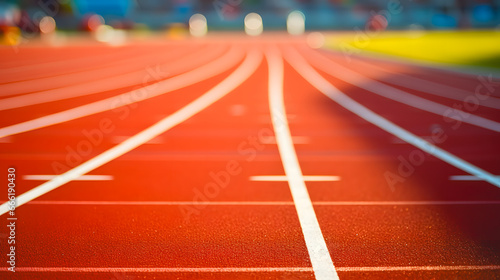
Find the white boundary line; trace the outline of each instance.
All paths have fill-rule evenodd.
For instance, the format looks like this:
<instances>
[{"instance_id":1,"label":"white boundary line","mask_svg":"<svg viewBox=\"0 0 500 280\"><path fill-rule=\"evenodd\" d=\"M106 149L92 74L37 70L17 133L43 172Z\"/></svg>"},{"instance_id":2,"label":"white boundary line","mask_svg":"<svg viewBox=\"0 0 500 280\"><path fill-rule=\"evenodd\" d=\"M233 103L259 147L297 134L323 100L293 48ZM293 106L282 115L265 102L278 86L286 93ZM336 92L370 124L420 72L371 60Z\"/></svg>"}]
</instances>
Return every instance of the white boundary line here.
<instances>
[{"instance_id":1,"label":"white boundary line","mask_svg":"<svg viewBox=\"0 0 500 280\"><path fill-rule=\"evenodd\" d=\"M454 175L449 177L449 180L454 181L483 181L483 179L476 176L468 175ZM500 176L496 176L497 179L500 179Z\"/></svg>"},{"instance_id":2,"label":"white boundary line","mask_svg":"<svg viewBox=\"0 0 500 280\"><path fill-rule=\"evenodd\" d=\"M428 153L436 157L465 172L483 179L495 186L500 188L500 179L488 172L444 150L400 127L365 107L349 97L339 90L324 78L313 68L308 63L296 50L289 47L286 52L286 56L287 60L299 74L303 76L308 82L328 97L343 107L369 122L377 126L387 132Z\"/></svg>"},{"instance_id":3,"label":"white boundary line","mask_svg":"<svg viewBox=\"0 0 500 280\"><path fill-rule=\"evenodd\" d=\"M219 74L229 69L235 65L244 54L239 47L232 47L228 52L221 57L211 62L197 68L192 71L149 85L140 89L148 93L144 96L136 96L137 89L115 96L87 104L63 111L24 122L0 128L0 138L41 128L91 115L125 106L168 93L169 92L197 83Z\"/></svg>"},{"instance_id":4,"label":"white boundary line","mask_svg":"<svg viewBox=\"0 0 500 280\"><path fill-rule=\"evenodd\" d=\"M252 273L269 272L313 272L312 267L16 267L16 271L23 272L61 272L84 273L239 273L248 272ZM346 267L338 267L337 270L343 272L381 272L404 271L449 271L490 270L500 270L500 265L458 265L454 266L402 266ZM1 267L0 270L4 272L8 271L8 267Z\"/></svg>"},{"instance_id":5,"label":"white boundary line","mask_svg":"<svg viewBox=\"0 0 500 280\"><path fill-rule=\"evenodd\" d=\"M190 205L225 206L294 206L293 201L209 201L205 202L201 201L62 201L35 200L26 203L30 205L93 205L114 206L126 205L135 206L167 206ZM496 205L500 204L500 201L318 201L316 202L312 202L313 205L324 206L420 206L443 205Z\"/></svg>"},{"instance_id":6,"label":"white boundary line","mask_svg":"<svg viewBox=\"0 0 500 280\"><path fill-rule=\"evenodd\" d=\"M310 51L307 52L312 64L319 69L350 84L391 100L425 111L444 117L446 112L460 112L445 116L452 119L479 127L497 132L500 132L500 123L463 111L426 99L380 82L355 72L332 61L331 59L316 51ZM328 64L325 64L325 59L328 59Z\"/></svg>"},{"instance_id":7,"label":"white boundary line","mask_svg":"<svg viewBox=\"0 0 500 280\"><path fill-rule=\"evenodd\" d=\"M317 175L303 175L303 180L306 181L314 182L323 181L340 181L340 176ZM259 176L250 176L249 180L252 181L288 181L288 179L286 175L261 175Z\"/></svg>"},{"instance_id":8,"label":"white boundary line","mask_svg":"<svg viewBox=\"0 0 500 280\"><path fill-rule=\"evenodd\" d=\"M16 200L16 206L18 207L59 187L109 162L154 138L198 113L212 104L236 88L255 72L262 60L262 54L258 51L249 51L241 65L225 79L207 92L179 110L146 129L99 155L68 171L43 184L36 187L18 196ZM9 210L7 202L0 206L0 215L4 214ZM205 71L208 69L200 68Z\"/></svg>"},{"instance_id":9,"label":"white boundary line","mask_svg":"<svg viewBox=\"0 0 500 280\"><path fill-rule=\"evenodd\" d=\"M333 279L339 279L322 233L310 198L308 193L294 147L286 116L283 93L284 75L284 67L282 58L277 47L266 50L266 58L268 62L269 82L269 103L273 126L277 142L278 148L297 213L316 279L320 280Z\"/></svg>"}]
</instances>

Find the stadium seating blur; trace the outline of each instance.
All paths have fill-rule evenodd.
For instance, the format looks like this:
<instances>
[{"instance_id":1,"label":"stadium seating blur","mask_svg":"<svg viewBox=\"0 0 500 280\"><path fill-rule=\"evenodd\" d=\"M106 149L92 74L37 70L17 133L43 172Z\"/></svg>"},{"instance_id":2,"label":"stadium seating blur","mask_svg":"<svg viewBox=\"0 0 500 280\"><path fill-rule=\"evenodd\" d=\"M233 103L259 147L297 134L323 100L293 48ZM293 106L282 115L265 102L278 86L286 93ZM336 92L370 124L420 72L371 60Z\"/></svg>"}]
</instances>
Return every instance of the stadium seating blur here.
<instances>
[{"instance_id":1,"label":"stadium seating blur","mask_svg":"<svg viewBox=\"0 0 500 280\"><path fill-rule=\"evenodd\" d=\"M242 23L245 15L251 12L256 12L262 16L266 30L281 30L286 28L286 16L293 10L299 10L306 16L306 30L354 30L365 27L375 15L381 15L387 19L387 29L407 29L411 28L432 29L479 28L498 28L500 24L500 0L361 0L278 0L274 1L254 0L109 0L73 0L69 1L55 0L5 0L0 7L0 25L6 26L12 23L12 11L18 9L27 15L35 23L44 14L55 18L59 29L78 29L83 18L90 14L100 14L108 24L124 28L131 28L135 25L155 29L162 29L176 23L186 24L193 13L202 13L207 19L209 30L242 30ZM22 28L23 22L16 23Z\"/></svg>"}]
</instances>

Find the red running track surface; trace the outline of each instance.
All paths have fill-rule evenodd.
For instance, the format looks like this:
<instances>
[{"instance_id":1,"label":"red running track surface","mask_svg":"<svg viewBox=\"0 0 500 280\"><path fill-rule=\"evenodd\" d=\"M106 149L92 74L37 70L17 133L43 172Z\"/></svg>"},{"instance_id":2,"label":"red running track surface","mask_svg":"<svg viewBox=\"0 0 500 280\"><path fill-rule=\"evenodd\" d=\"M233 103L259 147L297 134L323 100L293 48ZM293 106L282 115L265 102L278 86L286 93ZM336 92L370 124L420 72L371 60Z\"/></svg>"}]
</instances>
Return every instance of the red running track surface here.
<instances>
[{"instance_id":1,"label":"red running track surface","mask_svg":"<svg viewBox=\"0 0 500 280\"><path fill-rule=\"evenodd\" d=\"M7 179L1 189L0 274L1 279L423 279L500 279L500 157L499 110L483 104L497 104L500 86L493 80L486 95L476 96L474 90L481 82L481 77L380 60L351 56L348 61L343 53L309 49L302 39L236 37L223 39L133 42L117 48L89 42L57 47L41 46L0 49L3 58L0 64L0 162L2 177L8 179L8 168L15 167L17 207L11 217L7 204ZM358 104L418 139L427 139L432 151L424 152L370 118L361 118ZM447 98L427 92L412 80L397 80L404 75L448 86ZM15 219L15 273L9 272L10 234L8 217ZM333 101L317 86L322 85L340 90L334 94L351 97L347 103ZM382 83L387 91L397 90L403 100L397 101L369 90ZM420 109L403 101L411 95L426 100ZM345 68L358 74L351 81L338 72ZM451 159L433 153L438 149L452 155ZM428 107L438 104L442 112L429 112ZM476 117L489 128L468 122ZM476 174L457 162L476 168ZM464 104L480 98L480 105ZM446 118L448 108L457 119Z\"/></svg>"}]
</instances>

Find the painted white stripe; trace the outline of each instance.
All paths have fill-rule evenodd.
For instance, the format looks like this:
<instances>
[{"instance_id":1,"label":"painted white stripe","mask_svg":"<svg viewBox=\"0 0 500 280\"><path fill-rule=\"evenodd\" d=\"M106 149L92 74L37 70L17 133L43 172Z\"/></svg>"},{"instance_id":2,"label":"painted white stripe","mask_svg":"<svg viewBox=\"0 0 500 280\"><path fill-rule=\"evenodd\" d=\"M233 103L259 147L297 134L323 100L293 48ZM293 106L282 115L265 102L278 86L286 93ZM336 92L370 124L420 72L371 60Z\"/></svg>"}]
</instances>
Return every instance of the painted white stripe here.
<instances>
[{"instance_id":1,"label":"painted white stripe","mask_svg":"<svg viewBox=\"0 0 500 280\"><path fill-rule=\"evenodd\" d=\"M311 267L162 267L86 267L16 267L16 271L23 272L65 272L88 273L133 273L232 273L255 272L311 272L313 271ZM0 271L8 271L8 267L1 267Z\"/></svg>"},{"instance_id":2,"label":"painted white stripe","mask_svg":"<svg viewBox=\"0 0 500 280\"><path fill-rule=\"evenodd\" d=\"M449 177L449 180L456 181L482 181L485 180L476 176L468 175L454 175ZM500 176L495 176L496 178L500 180Z\"/></svg>"},{"instance_id":3,"label":"painted white stripe","mask_svg":"<svg viewBox=\"0 0 500 280\"><path fill-rule=\"evenodd\" d=\"M17 207L18 207L79 177L105 164L130 151L179 124L206 108L224 96L244 82L248 77L254 73L261 62L262 58L262 53L255 51L250 51L240 66L225 79L207 92L184 107L134 136L99 155L68 171L43 184L28 191L17 197ZM0 216L8 211L8 204L5 203L0 206ZM201 69L208 70L204 68L199 68Z\"/></svg>"},{"instance_id":4,"label":"painted white stripe","mask_svg":"<svg viewBox=\"0 0 500 280\"><path fill-rule=\"evenodd\" d=\"M143 69L132 72L121 74L118 73L109 77L77 83L71 83L65 86L58 87L36 92L3 99L0 105L0 110L4 110L17 108L78 97L90 95L119 88L143 84L145 79L149 81L156 81L155 84L164 80L169 76L173 76L186 70L198 66L204 62L214 59L224 51L223 47L218 48L204 49L181 57L181 52L169 54L177 58L168 63L161 65L156 64L159 69L169 70L162 73L154 73L154 68L148 68L143 66ZM59 79L71 79L68 77L53 77ZM76 73L81 76L87 73ZM204 58L200 62L200 56Z\"/></svg>"},{"instance_id":5,"label":"painted white stripe","mask_svg":"<svg viewBox=\"0 0 500 280\"><path fill-rule=\"evenodd\" d=\"M394 137L389 141L393 144L408 144L408 143L404 141L399 138L395 137ZM432 142L433 137L431 136L419 136L423 139L427 141Z\"/></svg>"},{"instance_id":6,"label":"painted white stripe","mask_svg":"<svg viewBox=\"0 0 500 280\"><path fill-rule=\"evenodd\" d=\"M82 175L72 180L75 181L109 181L114 179L114 177L110 175ZM52 180L53 179L59 175L26 175L22 177L25 180L46 181Z\"/></svg>"},{"instance_id":7,"label":"painted white stripe","mask_svg":"<svg viewBox=\"0 0 500 280\"><path fill-rule=\"evenodd\" d=\"M134 206L167 206L190 205L224 206L295 206L294 202L290 201L205 201L123 201L57 201L36 200L26 203L31 205L108 205L112 206L115 205L119 206L123 205ZM318 201L316 202L312 202L313 205L322 206L419 206L442 205L496 205L500 204L500 201Z\"/></svg>"},{"instance_id":8,"label":"painted white stripe","mask_svg":"<svg viewBox=\"0 0 500 280\"><path fill-rule=\"evenodd\" d=\"M292 143L295 144L309 144L310 142L310 138L306 136L292 136ZM264 144L277 144L276 139L274 136L269 136L260 140L261 143Z\"/></svg>"},{"instance_id":9,"label":"painted white stripe","mask_svg":"<svg viewBox=\"0 0 500 280\"><path fill-rule=\"evenodd\" d=\"M402 128L370 110L346 95L330 83L311 67L301 55L295 50L291 48L287 48L287 59L296 71L300 74L310 83L316 88L338 104L362 118L397 137L434 156L472 175L482 178L495 186L500 187L500 179L480 168L475 166L468 162L440 148Z\"/></svg>"},{"instance_id":10,"label":"painted white stripe","mask_svg":"<svg viewBox=\"0 0 500 280\"><path fill-rule=\"evenodd\" d=\"M500 204L500 201L319 201L317 202L313 202L314 205L333 206L417 206L440 205L493 205Z\"/></svg>"},{"instance_id":11,"label":"painted white stripe","mask_svg":"<svg viewBox=\"0 0 500 280\"><path fill-rule=\"evenodd\" d=\"M115 136L111 137L111 143L118 144L128 139L131 136ZM160 136L155 138L154 138L144 144L162 144L164 143L164 139Z\"/></svg>"},{"instance_id":12,"label":"painted white stripe","mask_svg":"<svg viewBox=\"0 0 500 280\"><path fill-rule=\"evenodd\" d=\"M277 48L273 48L266 51L266 58L268 62L269 84L269 103L273 126L277 141L278 148L290 189L304 237L307 248L316 279L320 280L333 279L339 279L332 260L321 231L316 215L305 184L300 166L294 148L291 135L286 117L286 113L283 94L284 72L284 67L282 58Z\"/></svg>"},{"instance_id":13,"label":"painted white stripe","mask_svg":"<svg viewBox=\"0 0 500 280\"><path fill-rule=\"evenodd\" d=\"M207 202L201 201L51 201L35 200L27 203L27 204L40 205L113 205L144 206L172 206L185 205L228 206L292 206L295 204L291 201L205 201Z\"/></svg>"},{"instance_id":14,"label":"painted white stripe","mask_svg":"<svg viewBox=\"0 0 500 280\"><path fill-rule=\"evenodd\" d=\"M500 132L500 123L466 112L437 103L399 89L395 88L362 75L355 72L334 62L330 59L316 51L311 50L307 52L307 56L310 60L311 64L330 75L334 76L358 87L381 96L401 103L415 108L442 116L497 132Z\"/></svg>"},{"instance_id":15,"label":"painted white stripe","mask_svg":"<svg viewBox=\"0 0 500 280\"><path fill-rule=\"evenodd\" d=\"M393 266L371 267L342 267L338 268L338 271L349 272L373 272L404 271L452 271L475 270L500 270L500 265L458 265L456 266Z\"/></svg>"},{"instance_id":16,"label":"painted white stripe","mask_svg":"<svg viewBox=\"0 0 500 280\"><path fill-rule=\"evenodd\" d=\"M261 175L259 176L253 176L249 177L250 181L288 181L288 179L286 175ZM340 181L340 176L317 175L316 175L303 175L303 180L312 182L315 181Z\"/></svg>"},{"instance_id":17,"label":"painted white stripe","mask_svg":"<svg viewBox=\"0 0 500 280\"><path fill-rule=\"evenodd\" d=\"M249 272L253 273L260 272L313 272L313 268L309 267L16 267L16 271L23 272L57 272L90 273L180 273L242 273ZM337 271L348 272L379 272L402 271L462 271L485 270L500 270L500 265L465 265L447 266L444 265L440 266L385 266L363 267L337 267ZM8 267L1 267L0 271L8 271Z\"/></svg>"},{"instance_id":18,"label":"painted white stripe","mask_svg":"<svg viewBox=\"0 0 500 280\"><path fill-rule=\"evenodd\" d=\"M0 129L0 138L7 136L37 129L91 115L125 106L168 93L168 92L186 87L219 74L233 67L243 56L241 49L237 47L233 47L222 57L186 73L171 78L139 89L142 93L138 94L138 90L129 91L123 94L63 111L6 127Z\"/></svg>"}]
</instances>

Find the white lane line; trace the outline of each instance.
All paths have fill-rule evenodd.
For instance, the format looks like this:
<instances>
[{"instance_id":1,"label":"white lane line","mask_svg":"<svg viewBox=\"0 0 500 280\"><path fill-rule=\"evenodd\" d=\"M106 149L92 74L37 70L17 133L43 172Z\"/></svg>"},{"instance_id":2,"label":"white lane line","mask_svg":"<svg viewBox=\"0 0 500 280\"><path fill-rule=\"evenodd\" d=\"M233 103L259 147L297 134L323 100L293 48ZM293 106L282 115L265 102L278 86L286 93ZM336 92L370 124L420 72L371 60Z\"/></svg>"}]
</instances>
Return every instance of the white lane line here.
<instances>
[{"instance_id":1,"label":"white lane line","mask_svg":"<svg viewBox=\"0 0 500 280\"><path fill-rule=\"evenodd\" d=\"M500 132L500 123L463 111L440 104L396 88L390 86L355 72L334 62L330 59L316 51L310 50L306 55L310 60L312 65L332 76L339 78L355 86L389 99L396 101L409 106L441 116L444 116L458 121L463 122L497 132Z\"/></svg>"},{"instance_id":2,"label":"white lane line","mask_svg":"<svg viewBox=\"0 0 500 280\"><path fill-rule=\"evenodd\" d=\"M302 173L293 144L291 135L286 117L283 92L284 76L284 66L279 50L275 47L266 51L266 58L268 62L269 84L269 103L273 126L277 141L278 148L285 172L288 179L289 186L298 216L316 279L320 280L327 279L339 279L322 233L310 198L304 181Z\"/></svg>"},{"instance_id":3,"label":"white lane line","mask_svg":"<svg viewBox=\"0 0 500 280\"><path fill-rule=\"evenodd\" d=\"M17 197L17 207L18 207L79 177L105 164L130 151L150 140L156 137L173 127L183 122L189 118L203 110L218 100L226 95L240 85L255 72L262 60L262 54L258 51L249 51L246 55L245 59L239 67L221 82L201 96L182 108L153 125L123 142L97 156L41 185L38 186L24 193ZM3 203L0 207L0 215L5 214L8 210L8 203ZM205 67L199 69L208 70Z\"/></svg>"},{"instance_id":4,"label":"white lane line","mask_svg":"<svg viewBox=\"0 0 500 280\"><path fill-rule=\"evenodd\" d=\"M408 144L408 143L404 141L399 138L395 137L394 137L390 139L390 143L395 144ZM419 136L423 139L430 142L433 141L433 137L431 136Z\"/></svg>"},{"instance_id":5,"label":"white lane line","mask_svg":"<svg viewBox=\"0 0 500 280\"><path fill-rule=\"evenodd\" d=\"M16 271L25 272L66 272L89 273L101 273L106 272L111 273L115 272L122 273L231 273L254 272L312 272L312 267L20 267L16 266ZM0 271L8 271L8 267L1 267Z\"/></svg>"},{"instance_id":6,"label":"white lane line","mask_svg":"<svg viewBox=\"0 0 500 280\"><path fill-rule=\"evenodd\" d=\"M286 57L289 62L297 72L303 76L308 82L328 97L343 107L369 122L375 125L393 135L434 156L467 173L477 176L500 188L500 179L486 171L444 150L400 127L365 107L349 97L339 90L313 69L303 57L295 50L291 48L287 48Z\"/></svg>"},{"instance_id":7,"label":"white lane line","mask_svg":"<svg viewBox=\"0 0 500 280\"><path fill-rule=\"evenodd\" d=\"M118 144L130 138L130 136L112 136L110 140L110 142L114 144ZM152 139L144 144L162 144L165 142L163 138L163 137L160 136Z\"/></svg>"},{"instance_id":8,"label":"white lane line","mask_svg":"<svg viewBox=\"0 0 500 280\"><path fill-rule=\"evenodd\" d=\"M295 204L291 201L205 201L207 202L201 201L53 201L36 200L26 203L29 205L33 204L34 205L118 205L141 206L168 206L191 205L234 206L292 206Z\"/></svg>"},{"instance_id":9,"label":"white lane line","mask_svg":"<svg viewBox=\"0 0 500 280\"><path fill-rule=\"evenodd\" d=\"M458 265L456 266L393 266L371 267L342 267L338 268L338 271L349 272L375 272L398 271L451 271L474 270L500 270L500 265Z\"/></svg>"},{"instance_id":10,"label":"white lane line","mask_svg":"<svg viewBox=\"0 0 500 280\"><path fill-rule=\"evenodd\" d=\"M416 206L439 205L493 205L500 204L500 201L319 201L317 202L313 202L314 205L331 206Z\"/></svg>"},{"instance_id":11,"label":"white lane line","mask_svg":"<svg viewBox=\"0 0 500 280\"><path fill-rule=\"evenodd\" d=\"M224 206L293 206L295 205L293 201L72 201L62 200L58 201L38 200L27 202L27 205L111 205L148 206L168 206L191 205ZM499 205L500 201L319 201L311 203L314 205L321 206L420 206L443 205Z\"/></svg>"},{"instance_id":12,"label":"white lane line","mask_svg":"<svg viewBox=\"0 0 500 280\"><path fill-rule=\"evenodd\" d=\"M110 181L114 179L115 178L111 175L82 175L72 180L75 181ZM49 181L60 175L26 175L22 177L24 180L41 181Z\"/></svg>"},{"instance_id":13,"label":"white lane line","mask_svg":"<svg viewBox=\"0 0 500 280\"><path fill-rule=\"evenodd\" d=\"M476 176L468 175L454 175L449 177L449 180L454 181L483 181L485 180ZM500 176L495 176L496 178L500 180Z\"/></svg>"},{"instance_id":14,"label":"white lane line","mask_svg":"<svg viewBox=\"0 0 500 280\"><path fill-rule=\"evenodd\" d=\"M295 144L309 144L310 142L310 138L306 136L292 136L292 143ZM260 140L261 143L264 144L277 144L276 139L274 136L270 136Z\"/></svg>"},{"instance_id":15,"label":"white lane line","mask_svg":"<svg viewBox=\"0 0 500 280\"><path fill-rule=\"evenodd\" d=\"M168 92L183 88L215 76L231 68L242 58L243 53L239 47L232 47L229 51L219 58L201 66L193 70L154 84L149 85L140 89L127 92L116 96L77 107L57 113L5 127L0 128L0 138L7 136L37 129L91 115L125 106L168 93Z\"/></svg>"},{"instance_id":16,"label":"white lane line","mask_svg":"<svg viewBox=\"0 0 500 280\"><path fill-rule=\"evenodd\" d=\"M16 271L25 272L58 272L91 273L101 273L105 272L110 273L116 272L120 273L223 273L264 272L313 272L313 268L309 267L16 267ZM452 266L441 265L437 266L384 266L362 267L337 267L337 271L348 272L379 272L402 271L462 271L485 270L500 270L500 265L458 265ZM1 267L0 271L8 271L8 267Z\"/></svg>"},{"instance_id":17,"label":"white lane line","mask_svg":"<svg viewBox=\"0 0 500 280\"><path fill-rule=\"evenodd\" d=\"M169 54L176 59L160 65L157 63L155 67L148 67L144 64L142 69L127 73L119 74L83 82L71 83L63 87L53 88L41 91L3 99L0 105L0 111L57 101L100 93L105 91L139 85L156 80L155 84L164 80L170 76L174 76L182 71L191 67L196 66L214 59L222 53L223 47L208 50L204 49L187 55L179 55L184 52L173 53ZM60 79L69 79L71 77L64 77ZM80 75L85 75L85 73L77 73ZM199 60L202 55L202 61Z\"/></svg>"},{"instance_id":18,"label":"white lane line","mask_svg":"<svg viewBox=\"0 0 500 280\"><path fill-rule=\"evenodd\" d=\"M315 182L322 181L340 181L340 176L318 175L303 175L303 181ZM248 179L251 181L288 181L288 177L285 175L261 175L259 176L252 176Z\"/></svg>"}]
</instances>

